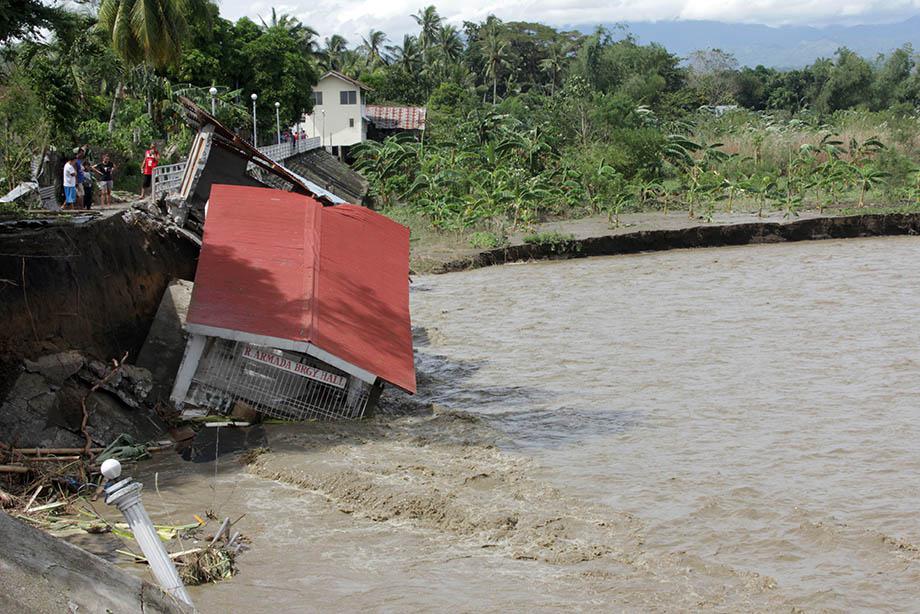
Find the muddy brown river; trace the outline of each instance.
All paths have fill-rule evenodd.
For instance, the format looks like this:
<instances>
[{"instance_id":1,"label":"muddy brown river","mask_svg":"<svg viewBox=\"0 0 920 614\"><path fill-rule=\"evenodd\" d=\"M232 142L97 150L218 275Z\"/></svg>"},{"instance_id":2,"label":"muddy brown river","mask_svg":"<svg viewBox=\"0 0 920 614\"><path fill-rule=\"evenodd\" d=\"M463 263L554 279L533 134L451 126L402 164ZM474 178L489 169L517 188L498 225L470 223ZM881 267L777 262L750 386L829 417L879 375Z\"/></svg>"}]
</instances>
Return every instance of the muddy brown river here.
<instances>
[{"instance_id":1,"label":"muddy brown river","mask_svg":"<svg viewBox=\"0 0 920 614\"><path fill-rule=\"evenodd\" d=\"M916 611L920 602L920 315L920 239L908 237L738 247L503 266L414 280L412 302L420 378L419 402L391 401L386 414L364 423L266 427L271 451L244 468L230 455L199 465L164 456L143 468L148 506L158 519L188 523L191 513L246 514L237 526L253 540L233 581L192 589L196 603L204 612L609 610L628 611L827 611Z\"/></svg>"}]
</instances>

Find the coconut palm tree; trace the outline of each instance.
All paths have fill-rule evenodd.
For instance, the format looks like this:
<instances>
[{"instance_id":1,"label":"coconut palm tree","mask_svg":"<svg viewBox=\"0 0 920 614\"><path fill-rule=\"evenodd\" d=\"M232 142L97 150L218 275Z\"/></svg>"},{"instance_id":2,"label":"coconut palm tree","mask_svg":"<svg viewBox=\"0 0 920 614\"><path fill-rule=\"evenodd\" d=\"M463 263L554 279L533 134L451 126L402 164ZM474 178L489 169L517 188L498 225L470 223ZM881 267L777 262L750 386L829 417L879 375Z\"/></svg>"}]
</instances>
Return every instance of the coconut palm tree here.
<instances>
[{"instance_id":1,"label":"coconut palm tree","mask_svg":"<svg viewBox=\"0 0 920 614\"><path fill-rule=\"evenodd\" d=\"M559 76L563 71L567 58L569 50L568 46L560 40L555 40L547 47L547 56L539 62L539 68L549 76L550 80L550 95L554 94L556 84Z\"/></svg>"},{"instance_id":2,"label":"coconut palm tree","mask_svg":"<svg viewBox=\"0 0 920 614\"><path fill-rule=\"evenodd\" d=\"M485 59L485 76L492 80L493 105L497 103L497 84L500 72L508 66L507 53L508 45L507 41L502 40L498 33L497 28L489 28L482 39L482 45L483 55Z\"/></svg>"},{"instance_id":3,"label":"coconut palm tree","mask_svg":"<svg viewBox=\"0 0 920 614\"><path fill-rule=\"evenodd\" d=\"M206 15L206 0L100 0L97 27L105 33L117 55L129 65L143 64L155 68L164 68L173 64L180 58L183 44L188 37L188 19Z\"/></svg>"},{"instance_id":4,"label":"coconut palm tree","mask_svg":"<svg viewBox=\"0 0 920 614\"><path fill-rule=\"evenodd\" d=\"M343 56L347 48L347 40L340 35L336 34L325 39L324 48L321 53L325 69L330 70L340 70L343 63Z\"/></svg>"},{"instance_id":5,"label":"coconut palm tree","mask_svg":"<svg viewBox=\"0 0 920 614\"><path fill-rule=\"evenodd\" d=\"M369 32L367 37L362 37L362 48L366 53L371 64L387 64L387 60L381 52L385 45L387 38L385 33L381 31L372 29Z\"/></svg>"},{"instance_id":6,"label":"coconut palm tree","mask_svg":"<svg viewBox=\"0 0 920 614\"><path fill-rule=\"evenodd\" d=\"M417 37L410 35L404 35L403 44L401 45L388 46L387 50L392 54L394 63L400 66L410 75L416 75L420 58L421 54Z\"/></svg>"},{"instance_id":7,"label":"coconut palm tree","mask_svg":"<svg viewBox=\"0 0 920 614\"><path fill-rule=\"evenodd\" d=\"M277 14L276 9L272 6L271 13L271 17L267 23L262 17L258 17L261 21L263 32L272 28L280 28L287 31L290 35L298 40L303 51L308 55L312 55L316 53L318 49L318 45L316 41L319 33L311 27L305 25L296 18L288 14Z\"/></svg>"},{"instance_id":8,"label":"coconut palm tree","mask_svg":"<svg viewBox=\"0 0 920 614\"><path fill-rule=\"evenodd\" d=\"M448 63L456 62L460 57L463 50L463 42L456 27L449 25L444 25L439 28L437 39L439 48L444 59Z\"/></svg>"},{"instance_id":9,"label":"coconut palm tree","mask_svg":"<svg viewBox=\"0 0 920 614\"><path fill-rule=\"evenodd\" d=\"M428 51L438 40L439 29L441 25L441 18L438 14L435 6L430 5L411 16L421 28L418 40L423 51Z\"/></svg>"}]
</instances>

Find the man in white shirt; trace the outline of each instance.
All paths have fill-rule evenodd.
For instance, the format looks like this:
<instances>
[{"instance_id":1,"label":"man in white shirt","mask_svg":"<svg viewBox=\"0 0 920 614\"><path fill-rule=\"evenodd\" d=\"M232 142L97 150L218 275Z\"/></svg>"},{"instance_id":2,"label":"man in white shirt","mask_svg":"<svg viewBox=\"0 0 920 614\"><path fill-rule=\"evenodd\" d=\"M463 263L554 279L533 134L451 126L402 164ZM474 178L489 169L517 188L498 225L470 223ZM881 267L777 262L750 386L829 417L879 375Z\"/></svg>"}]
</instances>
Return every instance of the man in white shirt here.
<instances>
[{"instance_id":1,"label":"man in white shirt","mask_svg":"<svg viewBox=\"0 0 920 614\"><path fill-rule=\"evenodd\" d=\"M65 199L63 209L71 209L75 208L77 197L77 170L75 162L75 156L69 153L63 171L63 187Z\"/></svg>"}]
</instances>

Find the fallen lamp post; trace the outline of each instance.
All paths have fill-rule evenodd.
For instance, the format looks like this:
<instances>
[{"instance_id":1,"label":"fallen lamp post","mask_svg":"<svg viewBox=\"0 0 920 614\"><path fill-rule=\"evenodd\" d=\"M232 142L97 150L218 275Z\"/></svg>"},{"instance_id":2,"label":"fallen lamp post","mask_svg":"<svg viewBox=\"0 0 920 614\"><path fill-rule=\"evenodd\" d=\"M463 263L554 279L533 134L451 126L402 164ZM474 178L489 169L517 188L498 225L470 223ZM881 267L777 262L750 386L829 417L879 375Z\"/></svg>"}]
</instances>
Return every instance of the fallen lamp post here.
<instances>
[{"instance_id":1,"label":"fallen lamp post","mask_svg":"<svg viewBox=\"0 0 920 614\"><path fill-rule=\"evenodd\" d=\"M193 605L191 599L153 524L142 503L140 494L143 485L129 477L114 482L121 474L121 463L113 458L102 462L101 473L110 482L105 488L105 502L110 505L115 505L124 516L137 542L145 556L156 579L164 591L189 605Z\"/></svg>"}]
</instances>

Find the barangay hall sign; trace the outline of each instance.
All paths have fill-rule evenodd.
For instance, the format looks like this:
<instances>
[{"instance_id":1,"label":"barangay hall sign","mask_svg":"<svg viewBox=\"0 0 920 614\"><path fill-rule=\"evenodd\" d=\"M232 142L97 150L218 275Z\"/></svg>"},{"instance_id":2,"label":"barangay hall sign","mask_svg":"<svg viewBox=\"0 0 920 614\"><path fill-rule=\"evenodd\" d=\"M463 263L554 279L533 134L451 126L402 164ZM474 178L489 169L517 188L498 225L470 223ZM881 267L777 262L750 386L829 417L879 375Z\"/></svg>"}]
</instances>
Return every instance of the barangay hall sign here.
<instances>
[{"instance_id":1,"label":"barangay hall sign","mask_svg":"<svg viewBox=\"0 0 920 614\"><path fill-rule=\"evenodd\" d=\"M282 370L333 386L339 388L344 388L347 382L346 377L327 372L303 363L297 362L280 355L246 344L243 351L243 357L253 361L269 365Z\"/></svg>"}]
</instances>

